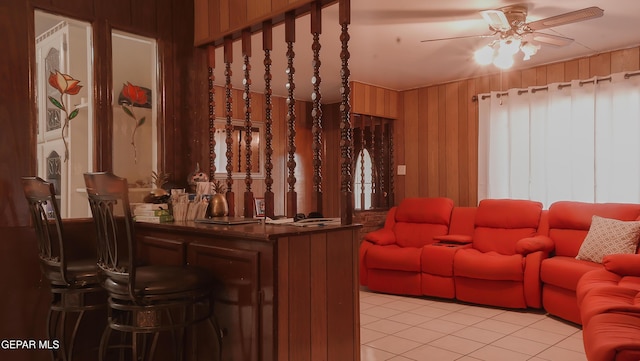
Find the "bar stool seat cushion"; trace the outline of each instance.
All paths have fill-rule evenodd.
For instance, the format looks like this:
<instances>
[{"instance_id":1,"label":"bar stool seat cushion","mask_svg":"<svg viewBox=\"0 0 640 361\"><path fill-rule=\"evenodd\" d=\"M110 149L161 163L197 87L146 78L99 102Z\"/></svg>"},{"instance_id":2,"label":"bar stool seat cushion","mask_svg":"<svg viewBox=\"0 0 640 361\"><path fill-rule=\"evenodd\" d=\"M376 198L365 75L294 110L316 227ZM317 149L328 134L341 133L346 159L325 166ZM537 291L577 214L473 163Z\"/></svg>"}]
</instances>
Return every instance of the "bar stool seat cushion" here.
<instances>
[{"instance_id":1,"label":"bar stool seat cushion","mask_svg":"<svg viewBox=\"0 0 640 361\"><path fill-rule=\"evenodd\" d=\"M136 267L136 281L134 287L135 294L143 297L148 296L186 293L191 292L205 291L211 287L213 280L210 274L205 270L200 268L187 266L182 267L178 266L172 266L155 265L151 266L140 266ZM103 283L103 287L112 295L119 295L128 296L128 287L127 282L121 282L115 277L107 277Z\"/></svg>"},{"instance_id":2,"label":"bar stool seat cushion","mask_svg":"<svg viewBox=\"0 0 640 361\"><path fill-rule=\"evenodd\" d=\"M98 268L94 257L93 259L86 259L74 260L67 262L66 276L72 287L83 287L92 284L99 285L98 272ZM64 281L60 272L59 266L52 265L43 265L43 271L45 276L53 285L60 286L68 286L66 282Z\"/></svg>"}]
</instances>

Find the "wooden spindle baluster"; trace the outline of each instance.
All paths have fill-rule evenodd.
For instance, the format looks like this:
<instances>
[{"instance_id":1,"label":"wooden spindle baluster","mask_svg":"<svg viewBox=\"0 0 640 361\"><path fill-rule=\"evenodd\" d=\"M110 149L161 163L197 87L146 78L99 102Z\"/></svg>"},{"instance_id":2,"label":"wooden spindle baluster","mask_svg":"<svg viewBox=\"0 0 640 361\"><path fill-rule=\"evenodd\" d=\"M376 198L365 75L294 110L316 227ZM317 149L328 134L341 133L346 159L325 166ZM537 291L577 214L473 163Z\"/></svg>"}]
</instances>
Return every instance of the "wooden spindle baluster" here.
<instances>
[{"instance_id":1,"label":"wooden spindle baluster","mask_svg":"<svg viewBox=\"0 0 640 361\"><path fill-rule=\"evenodd\" d=\"M288 171L288 177L287 181L289 186L287 194L287 217L294 217L297 212L297 196L295 190L295 182L296 184L295 171L296 166L295 157L296 148L295 141L296 131L295 126L296 118L294 92L295 87L294 78L295 71L294 64L295 53L293 47L295 40L295 12L288 12L285 16L285 40L287 44L287 67L286 71L288 80L286 85L288 92L288 96L286 100L288 107L287 115L288 133L288 159L287 163Z\"/></svg>"},{"instance_id":2,"label":"wooden spindle baluster","mask_svg":"<svg viewBox=\"0 0 640 361\"><path fill-rule=\"evenodd\" d=\"M360 179L361 184L360 195L360 210L364 210L366 201L365 194L365 155L364 150L366 149L365 134L365 116L360 115L361 121L361 138L360 161L360 168L361 172Z\"/></svg>"},{"instance_id":3,"label":"wooden spindle baluster","mask_svg":"<svg viewBox=\"0 0 640 361\"><path fill-rule=\"evenodd\" d=\"M274 206L274 194L272 190L273 181L272 174L273 167L272 158L273 153L272 142L273 137L272 130L272 103L271 94L272 96L271 81L272 77L271 72L271 66L272 62L270 53L273 47L272 36L272 23L268 21L263 23L263 49L265 54L264 61L265 73L264 77L265 83L265 140L266 144L265 149L265 178L266 190L264 195L265 201L265 215L268 217L274 217L275 213Z\"/></svg>"},{"instance_id":4,"label":"wooden spindle baluster","mask_svg":"<svg viewBox=\"0 0 640 361\"><path fill-rule=\"evenodd\" d=\"M209 178L212 182L215 176L216 170L215 160L216 158L215 148L216 144L215 137L215 90L214 83L215 77L214 73L215 65L215 46L208 46L208 78L209 98L208 102L209 104Z\"/></svg>"},{"instance_id":5,"label":"wooden spindle baluster","mask_svg":"<svg viewBox=\"0 0 640 361\"><path fill-rule=\"evenodd\" d=\"M348 48L349 39L348 26L350 23L350 0L339 0L339 22L341 25L341 32L340 36L341 46L340 59L341 57L341 103L340 107L341 115L341 170L341 224L346 225L353 223L353 208L354 201L352 187L352 162L353 146L351 122L351 108L349 100L350 96L350 86L349 82L350 76L349 62L350 54Z\"/></svg>"},{"instance_id":6,"label":"wooden spindle baluster","mask_svg":"<svg viewBox=\"0 0 640 361\"><path fill-rule=\"evenodd\" d=\"M386 203L387 207L391 207L391 202L394 189L394 177L396 172L393 154L393 134L394 120L389 118L386 125L387 140L386 145L386 156L388 157L387 166L387 173L388 177L386 181L387 181L387 188L386 186L387 196Z\"/></svg>"},{"instance_id":7,"label":"wooden spindle baluster","mask_svg":"<svg viewBox=\"0 0 640 361\"><path fill-rule=\"evenodd\" d=\"M371 175L371 192L370 196L371 202L371 207L374 208L378 207L377 200L377 189L378 183L376 179L376 171L373 171L377 164L377 156L376 149L377 151L376 142L376 130L375 117L368 117L370 125L370 142L371 150L370 154L372 170Z\"/></svg>"},{"instance_id":8,"label":"wooden spindle baluster","mask_svg":"<svg viewBox=\"0 0 640 361\"><path fill-rule=\"evenodd\" d=\"M394 183L395 175L394 146L394 134L392 126L393 126L393 123L388 123L389 131L389 156L389 191L387 199L387 207L392 207L395 203L395 199L394 194L395 190L394 186L395 182Z\"/></svg>"},{"instance_id":9,"label":"wooden spindle baluster","mask_svg":"<svg viewBox=\"0 0 640 361\"><path fill-rule=\"evenodd\" d=\"M251 159L252 155L252 151L251 147L252 141L251 97L250 89L251 81L250 75L251 67L250 63L251 51L251 34L249 30L242 31L242 47L244 63L243 62L244 78L243 80L244 90L243 96L244 100L245 124L245 150L246 168L245 183L246 187L244 195L244 217L252 218L254 215L254 200L251 188L252 182L252 178L251 169L252 163Z\"/></svg>"},{"instance_id":10,"label":"wooden spindle baluster","mask_svg":"<svg viewBox=\"0 0 640 361\"><path fill-rule=\"evenodd\" d=\"M313 153L313 183L316 211L322 214L323 210L322 197L323 199L322 184L322 152L323 148L322 129L322 113L320 83L321 85L320 68L321 64L320 57L321 44L320 43L320 35L322 31L321 20L322 9L318 1L311 4L310 19L311 17L311 32L313 36L312 50L313 54L313 59L312 63L313 69L313 74L312 81L313 87L312 100L313 104L312 109L312 116L313 122L312 131L313 143L312 147Z\"/></svg>"},{"instance_id":11,"label":"wooden spindle baluster","mask_svg":"<svg viewBox=\"0 0 640 361\"><path fill-rule=\"evenodd\" d=\"M231 65L233 60L232 43L232 38L225 38L224 43L225 78L226 123L225 125L226 135L226 153L227 163L226 167L227 173L227 180L226 178L227 188L226 197L229 209L228 214L230 216L235 216L235 209L234 194L232 189L233 183L232 172L233 174L233 141L232 139L233 127L232 123L233 111L232 107L233 103L231 78L232 74Z\"/></svg>"},{"instance_id":12,"label":"wooden spindle baluster","mask_svg":"<svg viewBox=\"0 0 640 361\"><path fill-rule=\"evenodd\" d=\"M386 196L385 187L385 156L386 152L385 145L385 126L386 120L380 117L380 129L379 166L379 190L378 195L379 199L377 205L379 207L384 204Z\"/></svg>"}]
</instances>

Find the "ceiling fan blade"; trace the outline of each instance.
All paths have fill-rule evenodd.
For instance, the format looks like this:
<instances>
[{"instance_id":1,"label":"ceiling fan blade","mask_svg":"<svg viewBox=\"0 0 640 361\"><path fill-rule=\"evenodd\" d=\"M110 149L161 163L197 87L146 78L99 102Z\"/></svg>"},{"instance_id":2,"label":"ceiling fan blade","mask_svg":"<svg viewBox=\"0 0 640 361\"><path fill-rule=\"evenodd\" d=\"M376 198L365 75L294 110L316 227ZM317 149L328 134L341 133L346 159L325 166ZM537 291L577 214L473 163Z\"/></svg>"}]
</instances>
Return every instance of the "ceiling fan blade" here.
<instances>
[{"instance_id":1,"label":"ceiling fan blade","mask_svg":"<svg viewBox=\"0 0 640 361\"><path fill-rule=\"evenodd\" d=\"M575 39L568 38L566 37L536 32L534 32L529 36L531 40L538 42L559 47L566 46L572 43Z\"/></svg>"},{"instance_id":2,"label":"ceiling fan blade","mask_svg":"<svg viewBox=\"0 0 640 361\"><path fill-rule=\"evenodd\" d=\"M597 7L590 7L583 9L566 13L539 20L526 24L528 28L534 31L571 23L597 18L603 16L604 10Z\"/></svg>"},{"instance_id":3,"label":"ceiling fan blade","mask_svg":"<svg viewBox=\"0 0 640 361\"><path fill-rule=\"evenodd\" d=\"M496 35L496 33L492 33L494 34L474 35L459 36L453 37L439 38L422 40L420 41L424 43L429 42L441 41L448 40L452 40L470 38L483 38L492 37Z\"/></svg>"},{"instance_id":4,"label":"ceiling fan blade","mask_svg":"<svg viewBox=\"0 0 640 361\"><path fill-rule=\"evenodd\" d=\"M499 10L486 10L482 11L479 11L485 21L487 22L490 28L496 31L507 31L511 29L511 25L503 11Z\"/></svg>"}]
</instances>

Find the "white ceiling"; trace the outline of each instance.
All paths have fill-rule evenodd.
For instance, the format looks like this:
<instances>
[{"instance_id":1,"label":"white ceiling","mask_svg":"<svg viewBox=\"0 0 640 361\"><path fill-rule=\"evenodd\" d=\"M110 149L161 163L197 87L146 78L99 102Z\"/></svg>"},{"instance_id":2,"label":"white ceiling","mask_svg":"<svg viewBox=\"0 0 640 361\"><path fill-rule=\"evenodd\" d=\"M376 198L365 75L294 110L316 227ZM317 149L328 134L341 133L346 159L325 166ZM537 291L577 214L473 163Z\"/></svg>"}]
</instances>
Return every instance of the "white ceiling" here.
<instances>
[{"instance_id":1,"label":"white ceiling","mask_svg":"<svg viewBox=\"0 0 640 361\"><path fill-rule=\"evenodd\" d=\"M449 37L492 34L478 11L518 4L528 7L528 22L592 6L598 6L604 10L604 17L555 27L540 32L574 38L575 42L562 48L545 45L528 61L517 60L514 69L531 67L563 60L587 56L611 50L626 48L640 45L640 34L638 23L640 19L640 0L535 0L526 2L505 0L454 0L442 1L420 0L351 0L350 57L351 80L377 85L397 90L404 90L498 72L493 65L481 67L472 60L473 52L492 39L478 37L425 43L420 40ZM321 45L322 102L339 102L340 68L340 28L337 22L337 4L323 10ZM312 59L309 15L296 20L295 67L295 98L308 100L311 93ZM286 49L283 25L274 28L274 48L272 54L273 92L277 95L286 95L285 87ZM252 39L251 78L251 91L264 92L263 77L264 73L261 34L255 34ZM240 41L234 43L233 82L235 87L242 88L242 60ZM224 84L222 48L216 50L216 84Z\"/></svg>"}]
</instances>

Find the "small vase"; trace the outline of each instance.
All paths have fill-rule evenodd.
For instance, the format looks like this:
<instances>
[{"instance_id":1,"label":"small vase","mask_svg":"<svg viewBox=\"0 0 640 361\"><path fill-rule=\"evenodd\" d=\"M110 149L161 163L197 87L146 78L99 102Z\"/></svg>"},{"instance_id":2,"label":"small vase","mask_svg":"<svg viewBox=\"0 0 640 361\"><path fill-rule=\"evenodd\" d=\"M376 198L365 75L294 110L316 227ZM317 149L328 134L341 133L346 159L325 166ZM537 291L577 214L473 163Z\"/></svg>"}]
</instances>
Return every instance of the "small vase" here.
<instances>
[{"instance_id":1,"label":"small vase","mask_svg":"<svg viewBox=\"0 0 640 361\"><path fill-rule=\"evenodd\" d=\"M221 193L217 193L211 196L209 207L209 215L212 217L220 217L228 215L228 204L225 195Z\"/></svg>"}]
</instances>

